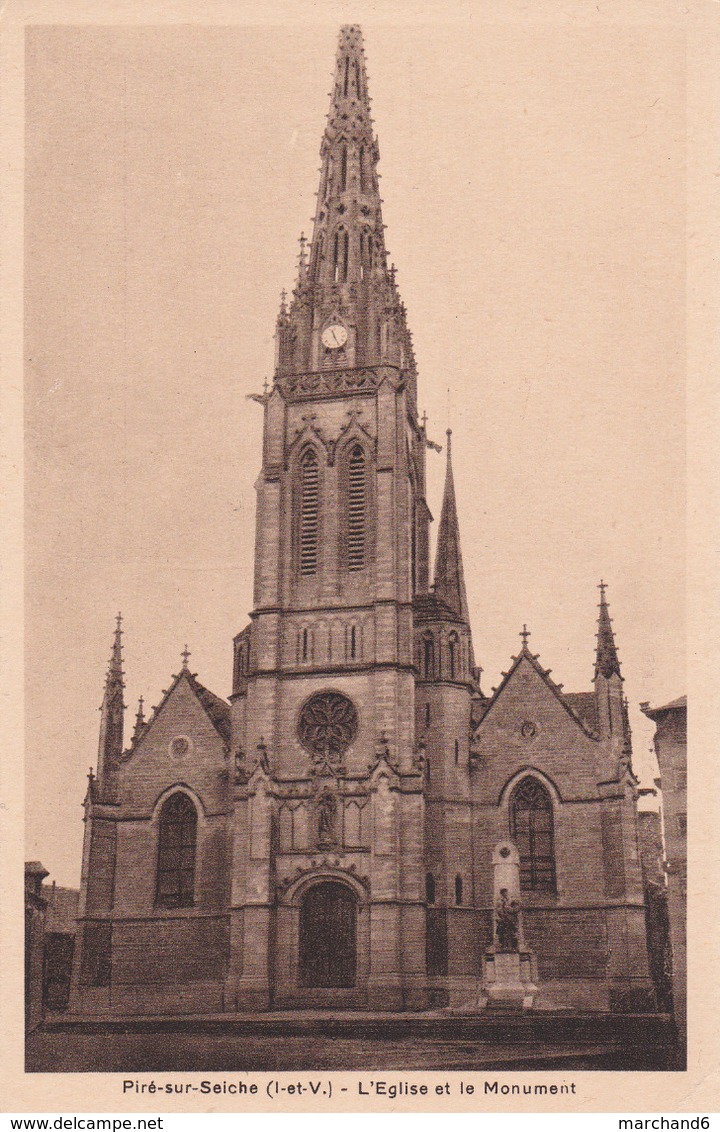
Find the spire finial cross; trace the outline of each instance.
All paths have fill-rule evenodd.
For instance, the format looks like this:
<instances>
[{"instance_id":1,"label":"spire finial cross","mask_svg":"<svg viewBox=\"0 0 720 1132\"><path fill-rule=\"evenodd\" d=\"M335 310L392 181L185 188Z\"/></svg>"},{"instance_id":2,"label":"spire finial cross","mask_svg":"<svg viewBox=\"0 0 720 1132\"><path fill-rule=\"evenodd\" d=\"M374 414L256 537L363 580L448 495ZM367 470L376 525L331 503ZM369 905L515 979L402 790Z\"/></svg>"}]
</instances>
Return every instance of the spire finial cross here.
<instances>
[{"instance_id":1,"label":"spire finial cross","mask_svg":"<svg viewBox=\"0 0 720 1132\"><path fill-rule=\"evenodd\" d=\"M424 409L423 411L423 415L421 419L422 426L424 431L426 431L426 427L428 419L427 413Z\"/></svg>"},{"instance_id":2,"label":"spire finial cross","mask_svg":"<svg viewBox=\"0 0 720 1132\"><path fill-rule=\"evenodd\" d=\"M519 635L521 636L523 643L523 648L526 649L529 636L532 635L528 629L526 624L523 624L523 628Z\"/></svg>"},{"instance_id":3,"label":"spire finial cross","mask_svg":"<svg viewBox=\"0 0 720 1132\"><path fill-rule=\"evenodd\" d=\"M601 594L601 601L605 601L605 592L607 585L602 578L599 584L598 583L598 588Z\"/></svg>"},{"instance_id":4,"label":"spire finial cross","mask_svg":"<svg viewBox=\"0 0 720 1132\"><path fill-rule=\"evenodd\" d=\"M121 626L123 620L122 615L119 611L116 617L116 632L122 632Z\"/></svg>"},{"instance_id":5,"label":"spire finial cross","mask_svg":"<svg viewBox=\"0 0 720 1132\"><path fill-rule=\"evenodd\" d=\"M187 670L188 666L188 661L191 654L186 643L184 650L181 655L183 662L183 670Z\"/></svg>"}]
</instances>

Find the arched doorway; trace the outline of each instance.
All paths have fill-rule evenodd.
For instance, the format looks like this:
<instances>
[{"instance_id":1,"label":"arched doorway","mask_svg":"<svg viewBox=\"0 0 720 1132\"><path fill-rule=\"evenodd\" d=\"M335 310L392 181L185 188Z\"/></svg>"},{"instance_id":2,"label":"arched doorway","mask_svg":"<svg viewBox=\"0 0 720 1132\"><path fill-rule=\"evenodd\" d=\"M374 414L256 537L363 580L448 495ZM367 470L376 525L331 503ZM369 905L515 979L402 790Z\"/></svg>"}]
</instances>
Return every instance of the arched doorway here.
<instances>
[{"instance_id":1,"label":"arched doorway","mask_svg":"<svg viewBox=\"0 0 720 1132\"><path fill-rule=\"evenodd\" d=\"M300 982L303 987L326 988L347 988L356 986L356 968L357 903L354 893L346 885L332 881L323 881L312 886L303 896L300 911L299 955Z\"/></svg>"}]
</instances>

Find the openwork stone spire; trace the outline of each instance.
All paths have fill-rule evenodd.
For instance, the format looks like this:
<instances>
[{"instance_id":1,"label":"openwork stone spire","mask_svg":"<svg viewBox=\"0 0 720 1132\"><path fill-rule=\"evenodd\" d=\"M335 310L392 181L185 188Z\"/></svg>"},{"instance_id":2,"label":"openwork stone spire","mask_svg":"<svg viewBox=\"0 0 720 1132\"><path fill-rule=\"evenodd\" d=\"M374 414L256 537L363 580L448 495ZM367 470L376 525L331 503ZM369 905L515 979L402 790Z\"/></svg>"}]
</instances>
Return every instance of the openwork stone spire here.
<instances>
[{"instance_id":1,"label":"openwork stone spire","mask_svg":"<svg viewBox=\"0 0 720 1132\"><path fill-rule=\"evenodd\" d=\"M321 175L309 262L309 281L316 284L350 283L368 280L373 272L386 274L384 235L377 172L379 152L372 125L362 34L357 24L341 27L336 60L335 75L327 123L321 146Z\"/></svg>"},{"instance_id":2,"label":"openwork stone spire","mask_svg":"<svg viewBox=\"0 0 720 1132\"><path fill-rule=\"evenodd\" d=\"M377 169L379 150L373 128L361 28L348 24L340 29L330 107L320 149L321 163L319 188L310 244L301 236L296 285L290 303L281 305L276 328L276 377L325 369L351 369L388 363L404 371L415 401L415 363L411 336L407 326L405 308L399 297L394 268L388 264Z\"/></svg>"}]
</instances>

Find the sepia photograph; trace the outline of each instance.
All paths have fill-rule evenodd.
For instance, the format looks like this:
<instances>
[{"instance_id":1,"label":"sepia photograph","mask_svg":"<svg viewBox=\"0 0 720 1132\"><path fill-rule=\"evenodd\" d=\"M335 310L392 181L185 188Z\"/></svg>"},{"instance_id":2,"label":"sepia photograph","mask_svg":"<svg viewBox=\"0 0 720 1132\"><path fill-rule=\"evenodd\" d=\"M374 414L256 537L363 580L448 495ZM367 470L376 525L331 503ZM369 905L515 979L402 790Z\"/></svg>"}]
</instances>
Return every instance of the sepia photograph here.
<instances>
[{"instance_id":1,"label":"sepia photograph","mask_svg":"<svg viewBox=\"0 0 720 1132\"><path fill-rule=\"evenodd\" d=\"M25 696L25 1069L28 1074L515 1071L556 1072L687 1070L686 241L686 42L679 12L656 4L528 12L510 1L424 13L409 6L321 5L309 15L198 23L46 22L26 26L24 38Z\"/></svg>"}]
</instances>

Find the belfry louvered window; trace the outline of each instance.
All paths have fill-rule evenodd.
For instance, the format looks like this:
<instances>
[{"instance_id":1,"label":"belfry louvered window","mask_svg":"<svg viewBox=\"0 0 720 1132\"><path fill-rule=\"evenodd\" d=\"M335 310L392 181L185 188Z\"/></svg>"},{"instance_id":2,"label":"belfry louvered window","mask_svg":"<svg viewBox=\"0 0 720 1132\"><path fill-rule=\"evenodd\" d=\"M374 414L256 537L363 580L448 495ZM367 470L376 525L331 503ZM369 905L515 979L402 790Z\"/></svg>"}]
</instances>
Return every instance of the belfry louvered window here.
<instances>
[{"instance_id":1,"label":"belfry louvered window","mask_svg":"<svg viewBox=\"0 0 720 1132\"><path fill-rule=\"evenodd\" d=\"M179 792L173 794L163 805L160 816L156 892L156 905L167 908L188 907L194 904L194 880L197 832L197 814L194 806L186 794Z\"/></svg>"},{"instance_id":2,"label":"belfry louvered window","mask_svg":"<svg viewBox=\"0 0 720 1132\"><path fill-rule=\"evenodd\" d=\"M347 514L347 539L346 552L348 569L352 571L362 570L366 563L366 466L365 455L361 446L356 446L351 453L348 466Z\"/></svg>"},{"instance_id":3,"label":"belfry louvered window","mask_svg":"<svg viewBox=\"0 0 720 1132\"><path fill-rule=\"evenodd\" d=\"M555 892L555 872L552 801L547 790L536 778L530 776L523 779L513 791L510 804L510 832L520 855L520 880L522 890L545 892Z\"/></svg>"},{"instance_id":4,"label":"belfry louvered window","mask_svg":"<svg viewBox=\"0 0 720 1132\"><path fill-rule=\"evenodd\" d=\"M312 575L317 572L318 550L319 496L319 469L317 453L311 448L303 455L300 468L299 549L299 567L301 575Z\"/></svg>"}]
</instances>

